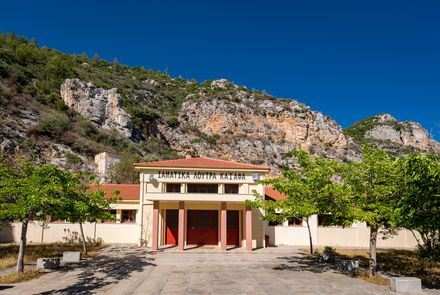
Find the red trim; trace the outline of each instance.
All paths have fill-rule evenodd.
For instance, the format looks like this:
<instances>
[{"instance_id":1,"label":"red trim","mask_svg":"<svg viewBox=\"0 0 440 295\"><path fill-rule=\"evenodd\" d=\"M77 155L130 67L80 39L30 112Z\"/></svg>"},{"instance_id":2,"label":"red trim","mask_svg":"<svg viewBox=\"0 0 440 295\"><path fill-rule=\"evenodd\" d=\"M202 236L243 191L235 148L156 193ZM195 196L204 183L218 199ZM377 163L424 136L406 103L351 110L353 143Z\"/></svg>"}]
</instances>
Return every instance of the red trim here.
<instances>
[{"instance_id":1,"label":"red trim","mask_svg":"<svg viewBox=\"0 0 440 295\"><path fill-rule=\"evenodd\" d=\"M121 210L121 223L136 223L136 218L137 210ZM128 215L127 221L124 221L124 215ZM134 215L134 219L132 222L131 219L132 215ZM128 214L123 214L126 212L128 212Z\"/></svg>"}]
</instances>

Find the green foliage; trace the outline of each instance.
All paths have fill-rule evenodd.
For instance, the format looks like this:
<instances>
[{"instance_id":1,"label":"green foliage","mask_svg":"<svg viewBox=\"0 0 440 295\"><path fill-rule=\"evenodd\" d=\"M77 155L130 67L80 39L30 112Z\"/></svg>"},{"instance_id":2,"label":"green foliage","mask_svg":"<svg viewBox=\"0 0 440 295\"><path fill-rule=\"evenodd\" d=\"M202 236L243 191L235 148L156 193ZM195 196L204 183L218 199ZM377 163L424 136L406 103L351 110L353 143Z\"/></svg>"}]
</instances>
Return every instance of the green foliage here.
<instances>
[{"instance_id":1,"label":"green foliage","mask_svg":"<svg viewBox=\"0 0 440 295\"><path fill-rule=\"evenodd\" d=\"M397 168L400 177L399 182L399 196L394 208L394 224L395 224L420 233L421 238L418 242L417 250L420 256L429 260L440 261L440 168L438 156L435 154L429 154L425 156L415 154L411 154L405 159L399 159L396 163Z\"/></svg>"},{"instance_id":2,"label":"green foliage","mask_svg":"<svg viewBox=\"0 0 440 295\"><path fill-rule=\"evenodd\" d=\"M173 116L171 117L169 117L166 122L170 127L177 127L179 125L179 121L178 121L177 117Z\"/></svg>"},{"instance_id":3,"label":"green foliage","mask_svg":"<svg viewBox=\"0 0 440 295\"><path fill-rule=\"evenodd\" d=\"M215 134L211 136L209 136L206 138L205 139L206 142L210 144L216 144L217 140L221 139L220 138L220 135L219 134Z\"/></svg>"},{"instance_id":4,"label":"green foliage","mask_svg":"<svg viewBox=\"0 0 440 295\"><path fill-rule=\"evenodd\" d=\"M66 153L65 156L67 160L68 164L73 165L75 165L83 162L83 160L81 158L74 154L70 153Z\"/></svg>"},{"instance_id":5,"label":"green foliage","mask_svg":"<svg viewBox=\"0 0 440 295\"><path fill-rule=\"evenodd\" d=\"M314 156L309 156L306 151L298 150L294 150L289 154L296 157L301 169L300 174L293 170L286 170L282 171L282 177L260 181L261 184L270 185L277 191L286 195L285 199L275 201L267 200L261 195L254 191L255 200L245 200L246 205L255 208L260 208L266 211L266 215L261 217L264 220L281 222L293 216L299 219L305 219L309 230L310 246L310 253L313 253L312 240L310 230L310 226L308 221L311 216L325 211L326 207L326 202L328 198L333 198L341 192L341 185L332 181L333 174L340 169L340 164L336 161L318 158Z\"/></svg>"},{"instance_id":6,"label":"green foliage","mask_svg":"<svg viewBox=\"0 0 440 295\"><path fill-rule=\"evenodd\" d=\"M42 115L38 124L35 128L41 133L47 135L54 138L58 138L66 131L70 130L70 121L68 117L56 112L49 112Z\"/></svg>"},{"instance_id":7,"label":"green foliage","mask_svg":"<svg viewBox=\"0 0 440 295\"><path fill-rule=\"evenodd\" d=\"M336 252L336 248L329 246L324 246L324 248L323 253L330 254L335 254Z\"/></svg>"},{"instance_id":8,"label":"green foliage","mask_svg":"<svg viewBox=\"0 0 440 295\"><path fill-rule=\"evenodd\" d=\"M114 163L110 165L110 169L109 176L112 183L127 184L139 184L139 172L133 168L133 164L141 162L141 157L136 154L131 155L125 152L122 157L119 161Z\"/></svg>"}]
</instances>

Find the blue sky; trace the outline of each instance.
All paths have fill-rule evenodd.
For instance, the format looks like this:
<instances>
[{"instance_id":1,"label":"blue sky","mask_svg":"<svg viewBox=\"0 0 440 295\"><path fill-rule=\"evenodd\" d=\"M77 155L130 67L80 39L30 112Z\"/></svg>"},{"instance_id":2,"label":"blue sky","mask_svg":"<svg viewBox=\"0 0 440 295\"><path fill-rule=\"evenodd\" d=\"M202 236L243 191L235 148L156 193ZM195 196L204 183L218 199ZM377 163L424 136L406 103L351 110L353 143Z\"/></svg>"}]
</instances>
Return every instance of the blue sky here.
<instances>
[{"instance_id":1,"label":"blue sky","mask_svg":"<svg viewBox=\"0 0 440 295\"><path fill-rule=\"evenodd\" d=\"M87 53L90 58L96 53L102 58L112 62L115 56L121 64L167 70L172 77L194 78L200 82L209 79L225 78L252 89L265 90L276 97L296 99L332 117L343 127L348 127L356 121L372 115L388 112L401 121L412 120L420 123L440 140L440 128L434 124L440 122L440 1L351 1L302 1L30 1L7 1L1 5L0 31L15 33L30 38L35 37L39 45L57 49L66 53Z\"/></svg>"}]
</instances>

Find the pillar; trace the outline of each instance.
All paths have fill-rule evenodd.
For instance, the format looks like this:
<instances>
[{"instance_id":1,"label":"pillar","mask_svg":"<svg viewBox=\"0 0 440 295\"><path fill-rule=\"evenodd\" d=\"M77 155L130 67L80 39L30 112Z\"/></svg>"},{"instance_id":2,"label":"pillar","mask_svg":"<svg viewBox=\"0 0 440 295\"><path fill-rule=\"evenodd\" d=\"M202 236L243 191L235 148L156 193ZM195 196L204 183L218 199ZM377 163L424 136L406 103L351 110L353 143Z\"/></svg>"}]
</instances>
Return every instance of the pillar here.
<instances>
[{"instance_id":1,"label":"pillar","mask_svg":"<svg viewBox=\"0 0 440 295\"><path fill-rule=\"evenodd\" d=\"M227 206L226 202L221 202L221 225L220 223L221 231L221 251L227 251Z\"/></svg>"},{"instance_id":2,"label":"pillar","mask_svg":"<svg viewBox=\"0 0 440 295\"><path fill-rule=\"evenodd\" d=\"M154 251L157 251L158 249L158 240L159 220L159 201L154 201L153 204L153 226L152 241L152 245L151 249Z\"/></svg>"},{"instance_id":3,"label":"pillar","mask_svg":"<svg viewBox=\"0 0 440 295\"><path fill-rule=\"evenodd\" d=\"M246 206L246 251L252 251L252 210L250 207Z\"/></svg>"},{"instance_id":4,"label":"pillar","mask_svg":"<svg viewBox=\"0 0 440 295\"><path fill-rule=\"evenodd\" d=\"M184 201L179 201L179 214L178 233L178 249L179 251L183 251L184 249L184 238L185 222L185 218Z\"/></svg>"}]
</instances>

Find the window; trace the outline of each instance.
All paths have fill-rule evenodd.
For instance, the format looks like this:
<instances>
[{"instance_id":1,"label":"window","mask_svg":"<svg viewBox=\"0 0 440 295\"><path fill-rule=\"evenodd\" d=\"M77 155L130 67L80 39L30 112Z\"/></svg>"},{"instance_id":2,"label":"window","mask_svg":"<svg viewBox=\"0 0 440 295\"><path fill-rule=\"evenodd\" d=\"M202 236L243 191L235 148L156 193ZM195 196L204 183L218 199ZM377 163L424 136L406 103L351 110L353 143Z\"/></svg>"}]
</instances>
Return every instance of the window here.
<instances>
[{"instance_id":1,"label":"window","mask_svg":"<svg viewBox=\"0 0 440 295\"><path fill-rule=\"evenodd\" d=\"M288 220L288 225L291 226L302 226L302 219L299 219L293 216Z\"/></svg>"},{"instance_id":2,"label":"window","mask_svg":"<svg viewBox=\"0 0 440 295\"><path fill-rule=\"evenodd\" d=\"M273 221L269 221L269 226L283 226L283 222ZM278 213L275 215L279 215Z\"/></svg>"},{"instance_id":3,"label":"window","mask_svg":"<svg viewBox=\"0 0 440 295\"><path fill-rule=\"evenodd\" d=\"M167 185L167 193L180 193L181 185L180 183L174 184L170 183L168 184Z\"/></svg>"},{"instance_id":4,"label":"window","mask_svg":"<svg viewBox=\"0 0 440 295\"><path fill-rule=\"evenodd\" d=\"M136 221L136 210L122 210L122 217L121 222L124 223L135 223Z\"/></svg>"},{"instance_id":5,"label":"window","mask_svg":"<svg viewBox=\"0 0 440 295\"><path fill-rule=\"evenodd\" d=\"M238 184L226 184L225 187L225 194L238 194Z\"/></svg>"},{"instance_id":6,"label":"window","mask_svg":"<svg viewBox=\"0 0 440 295\"><path fill-rule=\"evenodd\" d=\"M326 214L322 215L318 215L318 226L323 226L323 224L325 220L326 217L331 215L329 214Z\"/></svg>"},{"instance_id":7,"label":"window","mask_svg":"<svg viewBox=\"0 0 440 295\"><path fill-rule=\"evenodd\" d=\"M218 184L188 184L188 193L218 193Z\"/></svg>"},{"instance_id":8,"label":"window","mask_svg":"<svg viewBox=\"0 0 440 295\"><path fill-rule=\"evenodd\" d=\"M105 223L115 223L115 221L111 220L103 220L100 222ZM116 218L116 210L109 210L110 214L114 215Z\"/></svg>"}]
</instances>

